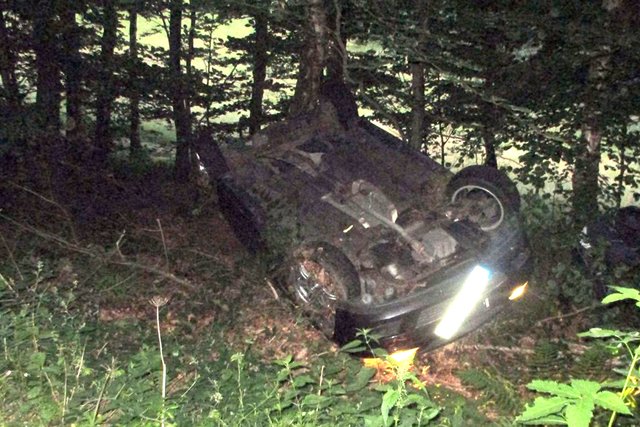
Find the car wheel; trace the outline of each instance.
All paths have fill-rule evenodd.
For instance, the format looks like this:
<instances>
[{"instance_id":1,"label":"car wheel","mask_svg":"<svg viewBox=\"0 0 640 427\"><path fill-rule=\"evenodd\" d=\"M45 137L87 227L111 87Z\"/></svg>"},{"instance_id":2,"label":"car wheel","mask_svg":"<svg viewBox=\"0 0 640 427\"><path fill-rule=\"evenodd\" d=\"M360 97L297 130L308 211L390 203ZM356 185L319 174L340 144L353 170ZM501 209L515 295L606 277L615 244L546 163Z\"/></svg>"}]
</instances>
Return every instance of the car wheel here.
<instances>
[{"instance_id":1,"label":"car wheel","mask_svg":"<svg viewBox=\"0 0 640 427\"><path fill-rule=\"evenodd\" d=\"M294 252L290 262L287 284L288 290L293 296L305 315L309 317L313 324L329 338L333 338L335 325L335 310L339 301L345 301L357 297L360 293L359 277L353 265L349 260L340 250L329 244L321 242L314 242L302 246Z\"/></svg>"},{"instance_id":2,"label":"car wheel","mask_svg":"<svg viewBox=\"0 0 640 427\"><path fill-rule=\"evenodd\" d=\"M266 220L266 215L257 200L246 191L241 188L229 177L222 177L217 184L217 191L220 209L233 231L235 236L246 249L252 253L256 253L266 248L263 236Z\"/></svg>"},{"instance_id":3,"label":"car wheel","mask_svg":"<svg viewBox=\"0 0 640 427\"><path fill-rule=\"evenodd\" d=\"M484 231L496 230L519 211L520 199L516 186L502 171L488 166L477 165L465 168L458 172L449 182L447 188L447 195L451 203L457 206L462 216L477 224Z\"/></svg>"}]
</instances>

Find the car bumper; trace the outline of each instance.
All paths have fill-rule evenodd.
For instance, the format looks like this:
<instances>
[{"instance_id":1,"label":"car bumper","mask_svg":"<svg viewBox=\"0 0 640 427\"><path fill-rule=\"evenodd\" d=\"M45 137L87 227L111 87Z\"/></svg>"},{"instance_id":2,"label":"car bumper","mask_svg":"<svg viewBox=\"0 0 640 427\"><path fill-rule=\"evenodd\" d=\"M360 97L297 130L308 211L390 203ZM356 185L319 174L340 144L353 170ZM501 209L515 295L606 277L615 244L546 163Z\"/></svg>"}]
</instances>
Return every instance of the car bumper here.
<instances>
[{"instance_id":1,"label":"car bumper","mask_svg":"<svg viewBox=\"0 0 640 427\"><path fill-rule=\"evenodd\" d=\"M420 347L424 350L432 349L454 340L475 329L492 318L509 302L509 298L514 288L526 282L530 276L532 265L528 250L522 248L517 251L511 250L508 256L489 256L482 258L469 259L431 278L424 289L407 296L384 304L370 305L348 302L337 306L334 338L341 345L356 339L360 331L367 330L376 338L379 345L391 351L416 347ZM475 305L464 313L459 313L465 319L454 335L445 339L438 336L434 331L458 294L462 292L463 284L474 268L480 264L490 272L488 284Z\"/></svg>"}]
</instances>

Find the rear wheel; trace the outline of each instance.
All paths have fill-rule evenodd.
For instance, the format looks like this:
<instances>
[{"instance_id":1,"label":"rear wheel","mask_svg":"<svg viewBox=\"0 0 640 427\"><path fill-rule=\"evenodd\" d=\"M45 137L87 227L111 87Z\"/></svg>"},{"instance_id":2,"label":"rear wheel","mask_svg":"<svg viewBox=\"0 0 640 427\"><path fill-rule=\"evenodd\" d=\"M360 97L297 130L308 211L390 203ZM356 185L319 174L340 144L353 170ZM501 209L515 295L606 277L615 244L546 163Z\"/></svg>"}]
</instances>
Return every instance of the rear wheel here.
<instances>
[{"instance_id":1,"label":"rear wheel","mask_svg":"<svg viewBox=\"0 0 640 427\"><path fill-rule=\"evenodd\" d=\"M339 301L345 301L357 297L360 292L359 276L351 262L340 250L329 244L321 242L313 242L302 246L295 251L290 261L289 269L289 276L287 282L288 289L306 316L310 318L313 324L329 338L333 338L335 325L335 310Z\"/></svg>"},{"instance_id":2,"label":"rear wheel","mask_svg":"<svg viewBox=\"0 0 640 427\"><path fill-rule=\"evenodd\" d=\"M456 174L450 181L447 187L447 194L451 203L455 205L461 215L478 225L484 231L496 230L518 213L520 205L520 198L515 184L501 171L491 167L478 165L465 168Z\"/></svg>"}]
</instances>

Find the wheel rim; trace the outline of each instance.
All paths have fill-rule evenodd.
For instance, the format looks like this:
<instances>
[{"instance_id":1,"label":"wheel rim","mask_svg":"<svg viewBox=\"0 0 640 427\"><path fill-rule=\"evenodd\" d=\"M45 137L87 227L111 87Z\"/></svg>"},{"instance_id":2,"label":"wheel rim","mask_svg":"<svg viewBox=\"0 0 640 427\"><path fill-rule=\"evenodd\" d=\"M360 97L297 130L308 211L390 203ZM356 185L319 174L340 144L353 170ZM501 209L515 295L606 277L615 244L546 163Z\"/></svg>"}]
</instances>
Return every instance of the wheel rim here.
<instances>
[{"instance_id":1,"label":"wheel rim","mask_svg":"<svg viewBox=\"0 0 640 427\"><path fill-rule=\"evenodd\" d=\"M505 216L504 206L498 197L492 192L483 187L475 185L466 185L456 190L452 195L450 202L460 204L468 219L479 225L482 230L489 231L496 229L503 223Z\"/></svg>"},{"instance_id":2,"label":"wheel rim","mask_svg":"<svg viewBox=\"0 0 640 427\"><path fill-rule=\"evenodd\" d=\"M344 291L334 280L330 273L319 263L308 259L304 259L297 262L294 271L294 288L296 296L304 305L306 310L313 320L324 332L329 334L333 333L335 317L335 307L338 301L346 298Z\"/></svg>"}]
</instances>

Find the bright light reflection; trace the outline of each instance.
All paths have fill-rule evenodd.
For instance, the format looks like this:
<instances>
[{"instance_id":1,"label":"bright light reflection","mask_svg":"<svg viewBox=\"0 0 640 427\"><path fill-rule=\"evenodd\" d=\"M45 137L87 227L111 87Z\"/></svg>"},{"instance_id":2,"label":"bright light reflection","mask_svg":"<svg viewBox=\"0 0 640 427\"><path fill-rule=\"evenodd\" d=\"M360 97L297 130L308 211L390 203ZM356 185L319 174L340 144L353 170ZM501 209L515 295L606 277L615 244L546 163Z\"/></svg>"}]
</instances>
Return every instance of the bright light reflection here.
<instances>
[{"instance_id":1,"label":"bright light reflection","mask_svg":"<svg viewBox=\"0 0 640 427\"><path fill-rule=\"evenodd\" d=\"M525 283L513 289L509 297L509 300L515 300L523 296L526 290L528 283L529 282L525 282Z\"/></svg>"},{"instance_id":2,"label":"bright light reflection","mask_svg":"<svg viewBox=\"0 0 640 427\"><path fill-rule=\"evenodd\" d=\"M444 339L450 339L454 336L471 313L476 304L480 301L489 283L489 271L481 266L476 266L467 277L460 290L448 307L443 317L435 329L435 334Z\"/></svg>"}]
</instances>

